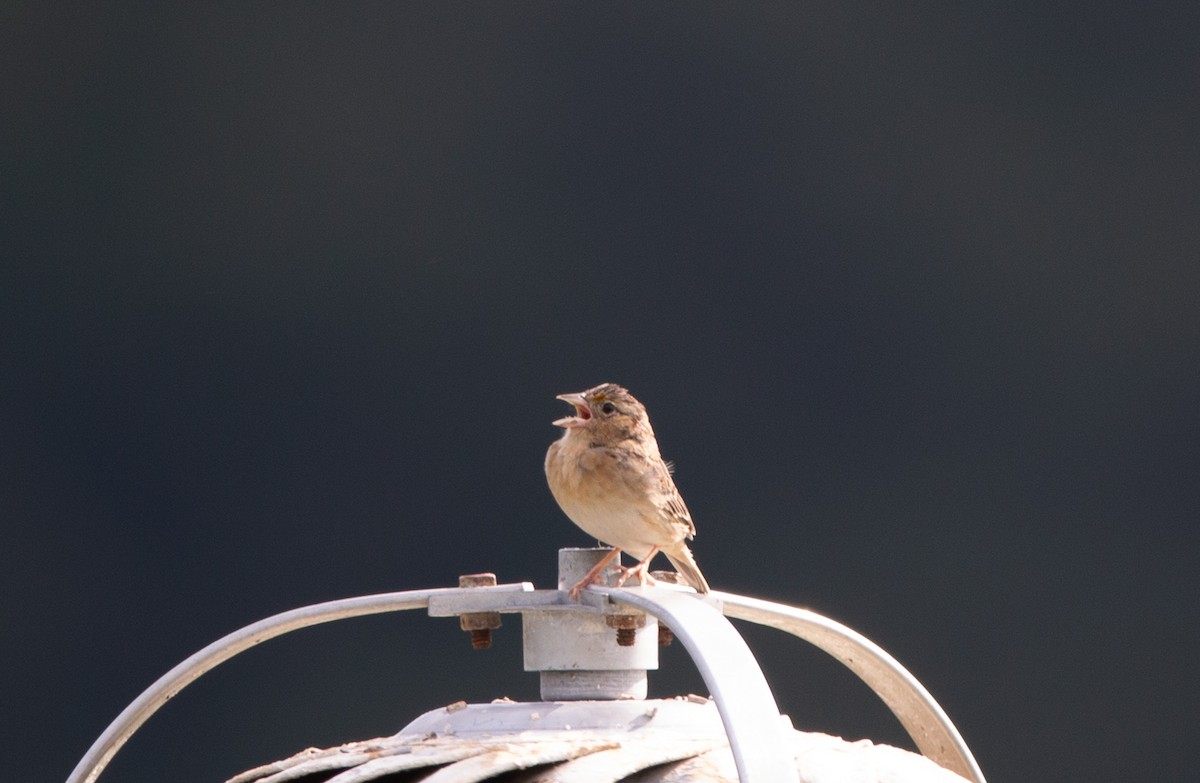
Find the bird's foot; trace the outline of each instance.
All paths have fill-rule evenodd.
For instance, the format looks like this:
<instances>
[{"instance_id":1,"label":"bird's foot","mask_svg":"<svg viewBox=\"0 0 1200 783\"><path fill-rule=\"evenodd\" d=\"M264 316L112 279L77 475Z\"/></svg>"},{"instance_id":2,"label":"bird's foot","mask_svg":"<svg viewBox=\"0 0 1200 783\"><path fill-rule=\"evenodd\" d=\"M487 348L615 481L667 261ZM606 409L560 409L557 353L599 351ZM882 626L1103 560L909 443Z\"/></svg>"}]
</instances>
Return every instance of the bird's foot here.
<instances>
[{"instance_id":1,"label":"bird's foot","mask_svg":"<svg viewBox=\"0 0 1200 783\"><path fill-rule=\"evenodd\" d=\"M639 563L631 567L618 566L620 573L616 581L616 586L623 586L626 581L636 576L639 581L639 586L648 587L652 587L657 584L657 580L650 575L648 560Z\"/></svg>"},{"instance_id":2,"label":"bird's foot","mask_svg":"<svg viewBox=\"0 0 1200 783\"><path fill-rule=\"evenodd\" d=\"M621 550L615 547L599 561L574 585L568 591L568 595L571 600L578 602L582 591L590 585L603 582L606 569L613 560L618 558ZM622 566L618 565L618 569L625 570Z\"/></svg>"},{"instance_id":3,"label":"bird's foot","mask_svg":"<svg viewBox=\"0 0 1200 783\"><path fill-rule=\"evenodd\" d=\"M651 587L656 585L656 580L650 576L649 569L649 565L655 556L660 551L658 547L653 547L647 555L632 567L628 568L620 566L621 574L618 578L616 585L621 586L629 579L636 575L639 577L639 585L645 587Z\"/></svg>"},{"instance_id":4,"label":"bird's foot","mask_svg":"<svg viewBox=\"0 0 1200 783\"><path fill-rule=\"evenodd\" d=\"M583 590L590 585L598 583L602 581L601 574L594 576L586 576L580 580L568 590L568 595L571 600L577 602L580 600L580 595Z\"/></svg>"}]
</instances>

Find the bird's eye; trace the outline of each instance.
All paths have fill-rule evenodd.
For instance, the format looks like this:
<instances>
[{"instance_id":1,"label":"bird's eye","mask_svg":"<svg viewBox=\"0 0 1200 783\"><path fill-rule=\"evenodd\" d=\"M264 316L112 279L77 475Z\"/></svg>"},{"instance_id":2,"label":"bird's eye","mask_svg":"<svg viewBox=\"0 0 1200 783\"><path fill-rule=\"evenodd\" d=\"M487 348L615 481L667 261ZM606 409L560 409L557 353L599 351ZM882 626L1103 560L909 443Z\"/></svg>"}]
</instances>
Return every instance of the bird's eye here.
<instances>
[{"instance_id":1,"label":"bird's eye","mask_svg":"<svg viewBox=\"0 0 1200 783\"><path fill-rule=\"evenodd\" d=\"M601 411L606 414L611 414L615 412L616 408L614 404L610 402L605 402L601 407Z\"/></svg>"}]
</instances>

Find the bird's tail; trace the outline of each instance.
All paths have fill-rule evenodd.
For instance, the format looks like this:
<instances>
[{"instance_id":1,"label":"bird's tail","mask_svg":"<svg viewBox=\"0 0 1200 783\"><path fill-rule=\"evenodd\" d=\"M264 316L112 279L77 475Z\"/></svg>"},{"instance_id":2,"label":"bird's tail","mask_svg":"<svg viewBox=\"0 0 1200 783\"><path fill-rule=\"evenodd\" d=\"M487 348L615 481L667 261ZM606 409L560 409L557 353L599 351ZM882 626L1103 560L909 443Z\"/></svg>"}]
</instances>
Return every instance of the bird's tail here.
<instances>
[{"instance_id":1,"label":"bird's tail","mask_svg":"<svg viewBox=\"0 0 1200 783\"><path fill-rule=\"evenodd\" d=\"M709 586L701 572L690 549L686 545L681 543L678 549L664 553L673 566L698 593L709 593Z\"/></svg>"}]
</instances>

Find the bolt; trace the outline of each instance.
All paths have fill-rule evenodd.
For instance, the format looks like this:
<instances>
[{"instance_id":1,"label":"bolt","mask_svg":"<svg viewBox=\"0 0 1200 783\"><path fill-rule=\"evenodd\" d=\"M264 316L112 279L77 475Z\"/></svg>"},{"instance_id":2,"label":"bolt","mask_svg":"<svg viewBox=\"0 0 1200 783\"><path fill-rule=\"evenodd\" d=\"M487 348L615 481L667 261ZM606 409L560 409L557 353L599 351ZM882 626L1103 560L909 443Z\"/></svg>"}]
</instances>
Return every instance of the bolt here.
<instances>
[{"instance_id":1,"label":"bolt","mask_svg":"<svg viewBox=\"0 0 1200 783\"><path fill-rule=\"evenodd\" d=\"M501 619L499 612L477 612L460 614L460 628L470 633L472 649L485 649L491 647L492 635L492 630L501 627ZM494 573L483 573L459 576L459 588L475 588L495 586L498 582Z\"/></svg>"},{"instance_id":2,"label":"bolt","mask_svg":"<svg viewBox=\"0 0 1200 783\"><path fill-rule=\"evenodd\" d=\"M495 573L480 573L478 574L461 575L459 578L459 588L489 587L497 585L497 579Z\"/></svg>"},{"instance_id":3,"label":"bolt","mask_svg":"<svg viewBox=\"0 0 1200 783\"><path fill-rule=\"evenodd\" d=\"M645 626L646 622L645 615L641 614L636 615L626 614L611 614L606 616L606 624L617 631L616 637L618 645L624 647L634 646L635 642L637 629Z\"/></svg>"},{"instance_id":4,"label":"bolt","mask_svg":"<svg viewBox=\"0 0 1200 783\"><path fill-rule=\"evenodd\" d=\"M658 645L661 647L667 647L671 645L674 637L671 629L660 620L658 627Z\"/></svg>"}]
</instances>

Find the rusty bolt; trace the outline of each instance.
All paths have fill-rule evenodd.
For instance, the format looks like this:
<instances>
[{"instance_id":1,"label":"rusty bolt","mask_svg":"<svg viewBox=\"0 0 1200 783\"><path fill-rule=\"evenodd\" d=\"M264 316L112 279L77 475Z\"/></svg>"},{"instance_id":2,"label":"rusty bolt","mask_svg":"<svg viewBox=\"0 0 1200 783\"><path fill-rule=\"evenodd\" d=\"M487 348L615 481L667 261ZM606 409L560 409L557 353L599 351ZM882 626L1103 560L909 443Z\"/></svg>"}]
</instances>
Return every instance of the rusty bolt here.
<instances>
[{"instance_id":1,"label":"rusty bolt","mask_svg":"<svg viewBox=\"0 0 1200 783\"><path fill-rule=\"evenodd\" d=\"M661 647L666 647L670 646L674 638L672 630L666 625L660 621L658 625L658 645Z\"/></svg>"},{"instance_id":2,"label":"rusty bolt","mask_svg":"<svg viewBox=\"0 0 1200 783\"><path fill-rule=\"evenodd\" d=\"M634 646L637 629L644 627L646 623L645 615L615 614L606 615L606 624L617 631L617 645L624 647Z\"/></svg>"},{"instance_id":3,"label":"rusty bolt","mask_svg":"<svg viewBox=\"0 0 1200 783\"><path fill-rule=\"evenodd\" d=\"M460 627L471 634L471 644L473 649L485 649L491 646L492 631L502 626L499 612L477 612L460 614ZM496 575L492 573L464 575L459 577L459 588L465 588L488 587L497 585Z\"/></svg>"},{"instance_id":4,"label":"rusty bolt","mask_svg":"<svg viewBox=\"0 0 1200 783\"><path fill-rule=\"evenodd\" d=\"M459 588L489 587L497 585L497 579L495 573L480 573L478 574L461 575L459 578Z\"/></svg>"}]
</instances>

